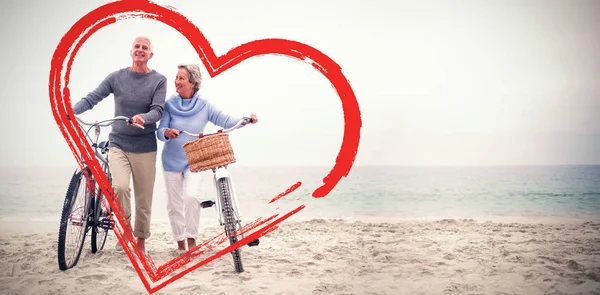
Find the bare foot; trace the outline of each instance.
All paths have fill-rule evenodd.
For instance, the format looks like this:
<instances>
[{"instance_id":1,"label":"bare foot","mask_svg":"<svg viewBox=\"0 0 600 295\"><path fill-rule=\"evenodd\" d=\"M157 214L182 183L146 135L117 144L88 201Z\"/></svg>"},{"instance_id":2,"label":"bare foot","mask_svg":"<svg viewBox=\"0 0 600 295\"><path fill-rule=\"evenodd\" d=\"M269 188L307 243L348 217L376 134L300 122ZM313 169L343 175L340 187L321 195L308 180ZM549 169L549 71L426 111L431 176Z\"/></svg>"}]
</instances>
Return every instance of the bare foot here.
<instances>
[{"instance_id":1,"label":"bare foot","mask_svg":"<svg viewBox=\"0 0 600 295\"><path fill-rule=\"evenodd\" d=\"M192 248L196 247L196 240L193 238L189 238L187 239L188 249L192 249Z\"/></svg>"},{"instance_id":2,"label":"bare foot","mask_svg":"<svg viewBox=\"0 0 600 295\"><path fill-rule=\"evenodd\" d=\"M177 251L178 250L183 251L186 251L185 244L185 240L180 240L182 241L177 241L178 247Z\"/></svg>"}]
</instances>

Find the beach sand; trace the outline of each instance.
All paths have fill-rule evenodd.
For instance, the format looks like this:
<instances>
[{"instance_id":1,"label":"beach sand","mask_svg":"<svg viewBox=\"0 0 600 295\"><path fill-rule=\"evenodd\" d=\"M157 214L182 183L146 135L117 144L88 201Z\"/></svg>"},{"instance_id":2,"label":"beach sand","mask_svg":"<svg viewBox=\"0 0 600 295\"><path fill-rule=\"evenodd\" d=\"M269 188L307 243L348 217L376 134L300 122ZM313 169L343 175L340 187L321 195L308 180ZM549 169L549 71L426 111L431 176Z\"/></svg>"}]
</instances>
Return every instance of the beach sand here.
<instances>
[{"instance_id":1,"label":"beach sand","mask_svg":"<svg viewBox=\"0 0 600 295\"><path fill-rule=\"evenodd\" d=\"M575 222L530 223L482 222L470 220L409 221L377 222L332 220L284 221L277 230L262 238L259 247L243 247L244 273L238 274L234 272L231 255L227 254L197 269L154 294L469 294L600 294L600 219ZM89 253L89 235L77 267L64 272L58 269L56 256L57 246L57 232L49 226L33 231L4 224L0 236L0 294L148 294L125 254L115 250L116 237L110 233L104 250L96 254ZM157 265L174 257L174 243L171 239L170 228L166 222L152 224L153 233L148 242L148 251ZM216 226L202 225L203 239L212 237L221 229Z\"/></svg>"}]
</instances>

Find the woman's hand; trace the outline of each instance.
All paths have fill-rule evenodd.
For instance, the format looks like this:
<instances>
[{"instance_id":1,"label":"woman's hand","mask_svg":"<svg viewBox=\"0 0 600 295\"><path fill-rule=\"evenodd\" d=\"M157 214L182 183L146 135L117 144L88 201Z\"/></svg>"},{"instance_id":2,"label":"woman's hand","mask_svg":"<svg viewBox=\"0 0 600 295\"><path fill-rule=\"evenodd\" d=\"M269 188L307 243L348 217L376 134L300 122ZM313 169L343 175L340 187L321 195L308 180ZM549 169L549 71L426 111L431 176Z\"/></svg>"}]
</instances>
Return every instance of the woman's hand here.
<instances>
[{"instance_id":1,"label":"woman's hand","mask_svg":"<svg viewBox=\"0 0 600 295\"><path fill-rule=\"evenodd\" d=\"M251 114L251 118L250 116L251 122L252 124L257 123L258 120L256 115L255 114ZM242 125L246 125L247 123L245 120L243 123L242 121Z\"/></svg>"},{"instance_id":2,"label":"woman's hand","mask_svg":"<svg viewBox=\"0 0 600 295\"><path fill-rule=\"evenodd\" d=\"M175 129L171 128L169 128L165 130L164 135L169 139L174 139L178 137L179 135L179 131Z\"/></svg>"}]
</instances>

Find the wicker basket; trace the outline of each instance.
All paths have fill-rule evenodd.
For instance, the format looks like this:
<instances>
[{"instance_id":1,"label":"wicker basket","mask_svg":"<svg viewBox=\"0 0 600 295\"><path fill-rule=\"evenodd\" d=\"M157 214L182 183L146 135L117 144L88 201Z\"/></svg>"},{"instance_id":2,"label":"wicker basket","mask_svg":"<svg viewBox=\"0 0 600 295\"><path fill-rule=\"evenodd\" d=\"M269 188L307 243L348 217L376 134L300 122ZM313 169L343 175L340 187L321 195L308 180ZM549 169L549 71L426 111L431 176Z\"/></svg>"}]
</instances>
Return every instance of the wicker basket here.
<instances>
[{"instance_id":1,"label":"wicker basket","mask_svg":"<svg viewBox=\"0 0 600 295\"><path fill-rule=\"evenodd\" d=\"M232 147L230 143L228 134L224 133L217 133L200 138L196 140L185 143L183 146L191 172L199 172L222 166L236 162Z\"/></svg>"}]
</instances>

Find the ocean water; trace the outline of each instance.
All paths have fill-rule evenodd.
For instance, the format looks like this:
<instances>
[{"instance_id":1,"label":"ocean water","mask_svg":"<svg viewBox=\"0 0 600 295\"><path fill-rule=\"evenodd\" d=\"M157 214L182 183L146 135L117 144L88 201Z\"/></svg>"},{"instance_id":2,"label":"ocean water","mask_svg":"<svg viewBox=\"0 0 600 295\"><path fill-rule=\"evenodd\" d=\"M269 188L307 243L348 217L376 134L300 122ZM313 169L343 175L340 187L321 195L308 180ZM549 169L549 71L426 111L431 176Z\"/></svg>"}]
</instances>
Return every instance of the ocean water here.
<instances>
[{"instance_id":1,"label":"ocean water","mask_svg":"<svg viewBox=\"0 0 600 295\"><path fill-rule=\"evenodd\" d=\"M243 215L251 217L264 216L273 212L285 213L303 203L307 207L293 217L299 219L328 218L361 219L365 218L390 219L482 218L522 216L600 216L600 166L529 166L495 167L414 167L354 166L347 178L342 178L336 187L324 198L313 198L311 194L330 171L331 167L247 167L232 165L231 171ZM39 221L58 222L67 186L75 167L30 167L8 168L0 168L0 222ZM164 186L161 172L157 170L153 208L153 220L167 220ZM211 198L215 191L206 172L202 184L203 199ZM267 204L271 199L299 181L303 183L298 189L272 204ZM208 210L200 218L217 216Z\"/></svg>"}]
</instances>

